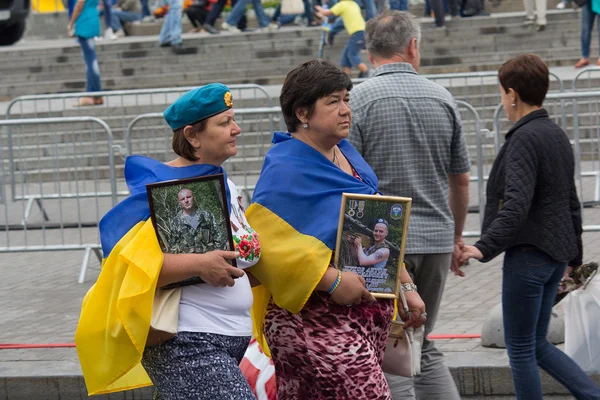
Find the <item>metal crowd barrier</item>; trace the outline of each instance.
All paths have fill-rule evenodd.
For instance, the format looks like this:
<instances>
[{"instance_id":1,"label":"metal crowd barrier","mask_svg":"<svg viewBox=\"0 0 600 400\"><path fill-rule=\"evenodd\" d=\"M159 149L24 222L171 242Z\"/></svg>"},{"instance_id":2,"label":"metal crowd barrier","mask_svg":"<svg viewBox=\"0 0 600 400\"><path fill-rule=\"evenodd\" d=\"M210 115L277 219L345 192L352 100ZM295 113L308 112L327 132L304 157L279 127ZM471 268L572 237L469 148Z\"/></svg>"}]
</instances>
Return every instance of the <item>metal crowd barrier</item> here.
<instances>
[{"instance_id":1,"label":"metal crowd barrier","mask_svg":"<svg viewBox=\"0 0 600 400\"><path fill-rule=\"evenodd\" d=\"M573 146L575 158L575 178L578 185L579 197L583 207L592 210L584 211L590 218L596 219L596 213L600 211L597 207L600 206L600 112L600 91L592 91L588 92L569 92L548 94L544 103L544 107L549 113L551 118L565 130ZM503 107L500 103L496 108L494 115L495 147L498 152L503 142L503 136L513 124L502 115ZM584 231L600 231L600 225L590 224L584 226ZM594 182L594 191L586 190L590 187L584 184L584 178L592 178ZM589 105L590 112L579 111Z\"/></svg>"},{"instance_id":2,"label":"metal crowd barrier","mask_svg":"<svg viewBox=\"0 0 600 400\"><path fill-rule=\"evenodd\" d=\"M457 104L461 113L461 119L463 122L463 131L469 148L475 150L475 158L471 153L471 163L476 159L476 175L470 174L470 182L477 182L477 193L479 221L479 227L481 228L483 221L485 206L485 188L484 169L484 143L489 135L487 129L483 129L479 115L475 108L468 103L458 100ZM480 237L480 231L464 232L463 237Z\"/></svg>"},{"instance_id":3,"label":"metal crowd barrier","mask_svg":"<svg viewBox=\"0 0 600 400\"><path fill-rule=\"evenodd\" d=\"M227 161L224 165L229 177L233 180L249 202L264 160L266 153L270 147L270 141L273 131L277 129L285 131L280 107L241 109L236 110L236 121L242 129L242 133L238 139L238 155ZM165 122L161 113L150 113L141 115L133 119L126 130L125 137L126 151L121 155L139 154L166 161L176 157L171 148L172 132ZM482 162L485 142L489 136L487 129L482 129L480 118L474 107L464 101L457 101L464 123L465 134L469 143L469 147L476 153L472 155L472 160L476 160L477 175L473 175L470 180L478 184L478 195L480 226L482 221L485 198L484 193L484 180L478 177L485 175ZM478 236L479 232L469 232L466 236ZM125 191L119 192L120 196L129 194Z\"/></svg>"},{"instance_id":4,"label":"metal crowd barrier","mask_svg":"<svg viewBox=\"0 0 600 400\"><path fill-rule=\"evenodd\" d=\"M131 119L140 114L157 111L161 111L181 95L196 87L176 87L168 88L129 90L110 91L90 93L74 93L22 96L15 98L9 103L6 113L6 119L20 119L32 117L39 118L58 117L91 116L99 118L108 123L117 143L119 136L123 136ZM255 106L260 105L269 106L271 101L268 93L264 87L254 84L240 84L229 86L236 104L250 103ZM29 211L34 204L40 205L42 199L29 196L25 197L20 196L15 185L17 181L15 177L16 169L9 155L9 164L6 171L10 176L12 201L27 200ZM103 98L104 104L100 106L72 107L80 98L89 96L99 96ZM4 192L0 192L0 204L5 198ZM0 176L0 183L2 183L3 176ZM45 211L40 207L41 212Z\"/></svg>"},{"instance_id":5,"label":"metal crowd barrier","mask_svg":"<svg viewBox=\"0 0 600 400\"><path fill-rule=\"evenodd\" d=\"M237 140L238 155L224 162L224 167L230 179L234 182L249 202L261 169L266 153L271 146L271 138L274 130L286 130L284 125L280 107L259 107L257 108L244 108L235 110L236 123L241 127L242 131ZM129 124L126 130L124 140L126 149L121 155L139 154L147 156L163 161L167 161L177 157L171 149L172 131L165 122L162 113L149 113L137 116ZM119 191L119 195L125 195L128 193ZM124 186L121 182L118 186Z\"/></svg>"},{"instance_id":6,"label":"metal crowd barrier","mask_svg":"<svg viewBox=\"0 0 600 400\"><path fill-rule=\"evenodd\" d=\"M586 90L590 91L597 90L598 86L598 82L594 82L592 76L595 75L600 75L600 67L587 67L578 72L574 78L572 82L572 90L575 91L582 90ZM587 76L585 80L584 80L583 76ZM596 77L600 79L600 76Z\"/></svg>"},{"instance_id":7,"label":"metal crowd barrier","mask_svg":"<svg viewBox=\"0 0 600 400\"><path fill-rule=\"evenodd\" d=\"M92 250L101 262L99 235L97 225L101 217L117 203L112 131L104 121L93 117L68 117L64 118L39 118L16 120L0 120L0 130L6 130L10 165L14 167L11 184L15 189L16 198L28 200L28 203L4 201L0 218L0 252L19 252L77 250L85 250L78 281L83 282ZM33 201L38 203L43 211L34 221L29 214ZM0 159L0 164L4 166L6 159Z\"/></svg>"},{"instance_id":8,"label":"metal crowd barrier","mask_svg":"<svg viewBox=\"0 0 600 400\"><path fill-rule=\"evenodd\" d=\"M486 71L484 72L450 73L442 74L423 74L422 76L437 83L448 90L453 96L457 100L463 101L470 104L478 112L481 119L482 127L486 126L492 130L493 110L500 101L500 94L498 86L498 75L497 71ZM564 92L565 88L564 82L557 74L550 72L551 83L550 92ZM364 82L367 79L355 79L352 81L356 84Z\"/></svg>"}]
</instances>

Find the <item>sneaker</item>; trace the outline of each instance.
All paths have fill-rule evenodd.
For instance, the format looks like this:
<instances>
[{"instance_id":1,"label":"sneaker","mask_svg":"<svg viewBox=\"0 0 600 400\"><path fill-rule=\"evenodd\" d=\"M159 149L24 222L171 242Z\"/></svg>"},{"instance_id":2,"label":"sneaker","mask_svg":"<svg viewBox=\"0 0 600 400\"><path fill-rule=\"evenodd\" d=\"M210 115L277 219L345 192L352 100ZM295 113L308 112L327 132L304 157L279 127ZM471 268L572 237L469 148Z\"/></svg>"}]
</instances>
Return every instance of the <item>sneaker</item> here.
<instances>
[{"instance_id":1,"label":"sneaker","mask_svg":"<svg viewBox=\"0 0 600 400\"><path fill-rule=\"evenodd\" d=\"M215 27L207 23L206 23L202 25L202 28L206 31L211 34L218 34L219 32Z\"/></svg>"},{"instance_id":2,"label":"sneaker","mask_svg":"<svg viewBox=\"0 0 600 400\"><path fill-rule=\"evenodd\" d=\"M539 24L536 26L536 30L537 32L541 32L545 30L546 26L547 25L542 24Z\"/></svg>"},{"instance_id":3,"label":"sneaker","mask_svg":"<svg viewBox=\"0 0 600 400\"><path fill-rule=\"evenodd\" d=\"M117 38L117 37L113 31L112 28L107 28L105 31L104 38L107 40L116 40Z\"/></svg>"},{"instance_id":4,"label":"sneaker","mask_svg":"<svg viewBox=\"0 0 600 400\"><path fill-rule=\"evenodd\" d=\"M170 47L171 45L171 43L169 42L163 42L165 43L160 43L160 47L163 48Z\"/></svg>"},{"instance_id":5,"label":"sneaker","mask_svg":"<svg viewBox=\"0 0 600 400\"><path fill-rule=\"evenodd\" d=\"M562 2L558 3L556 7L556 8L561 10L566 8L566 4L563 0Z\"/></svg>"},{"instance_id":6,"label":"sneaker","mask_svg":"<svg viewBox=\"0 0 600 400\"><path fill-rule=\"evenodd\" d=\"M273 32L278 30L279 29L279 25L275 23L271 23L268 25L257 30L260 32Z\"/></svg>"},{"instance_id":7,"label":"sneaker","mask_svg":"<svg viewBox=\"0 0 600 400\"><path fill-rule=\"evenodd\" d=\"M531 25L535 24L535 19L531 19L527 18L522 22L522 25Z\"/></svg>"},{"instance_id":8,"label":"sneaker","mask_svg":"<svg viewBox=\"0 0 600 400\"><path fill-rule=\"evenodd\" d=\"M117 38L121 38L125 37L125 32L121 29L114 33L115 37L115 39Z\"/></svg>"},{"instance_id":9,"label":"sneaker","mask_svg":"<svg viewBox=\"0 0 600 400\"><path fill-rule=\"evenodd\" d=\"M241 33L242 31L236 27L234 26L232 26L225 22L224 21L221 25L221 28L224 30L231 32L237 33Z\"/></svg>"}]
</instances>

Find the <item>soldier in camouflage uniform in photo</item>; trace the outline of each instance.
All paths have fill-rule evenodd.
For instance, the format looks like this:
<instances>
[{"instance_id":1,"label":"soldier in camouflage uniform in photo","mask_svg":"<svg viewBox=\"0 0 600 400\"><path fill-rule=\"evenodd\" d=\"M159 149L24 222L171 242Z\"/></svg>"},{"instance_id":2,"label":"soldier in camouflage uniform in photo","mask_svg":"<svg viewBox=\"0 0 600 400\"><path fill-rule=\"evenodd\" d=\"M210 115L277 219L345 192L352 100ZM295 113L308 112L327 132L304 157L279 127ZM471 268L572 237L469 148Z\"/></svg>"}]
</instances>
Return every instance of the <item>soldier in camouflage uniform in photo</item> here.
<instances>
[{"instance_id":1,"label":"soldier in camouflage uniform in photo","mask_svg":"<svg viewBox=\"0 0 600 400\"><path fill-rule=\"evenodd\" d=\"M205 211L201 211L197 210L193 193L188 188L182 188L178 194L179 204L181 205L182 211L175 216L172 221L168 248L168 252L173 254L190 253L204 253L214 250L227 250L227 239L219 229L218 225L212 213Z\"/></svg>"}]
</instances>

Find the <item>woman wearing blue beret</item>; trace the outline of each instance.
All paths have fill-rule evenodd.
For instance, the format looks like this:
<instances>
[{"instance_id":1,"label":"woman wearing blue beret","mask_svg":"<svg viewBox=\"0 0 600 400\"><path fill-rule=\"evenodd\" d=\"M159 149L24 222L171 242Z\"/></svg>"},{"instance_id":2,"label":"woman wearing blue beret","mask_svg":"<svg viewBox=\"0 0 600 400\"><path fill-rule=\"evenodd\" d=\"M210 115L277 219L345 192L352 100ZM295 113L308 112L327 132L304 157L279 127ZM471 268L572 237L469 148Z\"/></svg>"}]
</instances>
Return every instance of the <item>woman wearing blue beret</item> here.
<instances>
[{"instance_id":1,"label":"woman wearing blue beret","mask_svg":"<svg viewBox=\"0 0 600 400\"><path fill-rule=\"evenodd\" d=\"M249 343L252 332L250 312L253 300L250 282L243 269L255 264L261 255L257 235L248 224L238 200L237 189L231 180L227 180L231 203L230 221L235 243L249 243L252 248L236 252L213 251L205 254L166 254L158 282L160 286L198 275L208 283L183 287L180 304L178 335L168 342L146 349L142 363L163 399L255 399L251 389L238 367ZM212 84L185 94L167 109L164 114L166 120L173 130L173 149L180 157L167 163L167 167L182 170L204 168L214 169L214 173L223 173L221 164L237 154L236 138L242 131L235 121L231 93L224 84ZM233 267L226 261L237 256L238 269Z\"/></svg>"},{"instance_id":2,"label":"woman wearing blue beret","mask_svg":"<svg viewBox=\"0 0 600 400\"><path fill-rule=\"evenodd\" d=\"M100 224L100 235L106 259L99 279L86 298L76 336L77 347L89 394L105 393L153 384L161 400L196 399L250 400L255 398L239 367L252 335L251 309L253 298L249 276L242 270L255 264L261 258L258 236L248 224L235 185L226 178L230 220L236 251L213 250L202 254L167 254L160 249L151 221L146 189L146 184L170 180L225 173L221 164L237 153L236 140L241 131L235 121L231 93L224 84L215 83L187 92L164 111L164 118L173 130L172 147L178 158L165 163L142 156L128 156L125 166L125 177L132 194L106 214ZM155 341L149 345L149 317L156 289L199 275L206 283L181 287L176 337ZM194 198L190 191L182 190L179 195L181 204ZM230 265L229 260L237 258L237 268ZM194 219L184 220L194 229ZM181 199L189 194L190 199Z\"/></svg>"}]
</instances>

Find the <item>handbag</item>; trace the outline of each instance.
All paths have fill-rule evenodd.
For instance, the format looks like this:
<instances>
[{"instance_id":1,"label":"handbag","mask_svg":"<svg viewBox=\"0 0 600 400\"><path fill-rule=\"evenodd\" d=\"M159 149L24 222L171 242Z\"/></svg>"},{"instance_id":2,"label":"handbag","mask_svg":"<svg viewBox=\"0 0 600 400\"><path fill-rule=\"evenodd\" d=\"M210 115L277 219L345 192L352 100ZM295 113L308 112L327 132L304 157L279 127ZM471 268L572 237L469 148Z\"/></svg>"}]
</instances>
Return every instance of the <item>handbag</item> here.
<instances>
[{"instance_id":1,"label":"handbag","mask_svg":"<svg viewBox=\"0 0 600 400\"><path fill-rule=\"evenodd\" d=\"M166 290L158 288L154 297L150 327L146 343L146 347L158 345L167 341L176 336L178 327L179 311L179 305L181 297L181 288L170 289Z\"/></svg>"},{"instance_id":2,"label":"handbag","mask_svg":"<svg viewBox=\"0 0 600 400\"><path fill-rule=\"evenodd\" d=\"M302 0L281 0L281 15L299 15L304 14L305 9L304 4Z\"/></svg>"},{"instance_id":3,"label":"handbag","mask_svg":"<svg viewBox=\"0 0 600 400\"><path fill-rule=\"evenodd\" d=\"M383 371L390 374L407 377L412 377L421 373L421 352L424 335L424 326L415 329L411 327L403 329L404 321L395 319L392 322L384 356L382 367ZM399 292L405 314L410 312L401 285Z\"/></svg>"}]
</instances>

